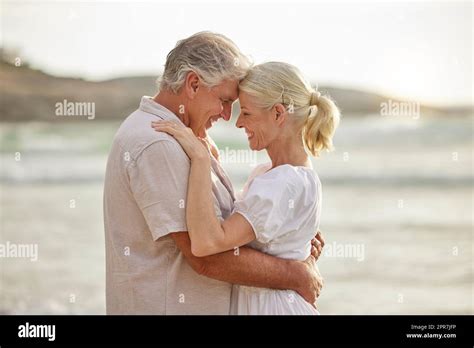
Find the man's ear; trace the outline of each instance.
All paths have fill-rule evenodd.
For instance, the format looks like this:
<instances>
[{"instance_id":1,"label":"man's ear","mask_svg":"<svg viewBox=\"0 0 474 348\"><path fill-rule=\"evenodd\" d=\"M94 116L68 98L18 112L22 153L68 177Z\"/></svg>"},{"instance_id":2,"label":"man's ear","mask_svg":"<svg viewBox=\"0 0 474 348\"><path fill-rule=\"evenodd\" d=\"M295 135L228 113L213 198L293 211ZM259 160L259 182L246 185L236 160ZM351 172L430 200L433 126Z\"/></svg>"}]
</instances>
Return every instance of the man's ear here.
<instances>
[{"instance_id":1,"label":"man's ear","mask_svg":"<svg viewBox=\"0 0 474 348\"><path fill-rule=\"evenodd\" d=\"M198 75L193 71L191 71L187 73L185 81L185 91L187 95L190 99L194 99L195 95L196 95L200 85L200 79Z\"/></svg>"},{"instance_id":2,"label":"man's ear","mask_svg":"<svg viewBox=\"0 0 474 348\"><path fill-rule=\"evenodd\" d=\"M278 125L281 126L283 126L285 122L288 115L288 113L284 105L280 103L274 105L273 110L275 114L275 120L276 120Z\"/></svg>"}]
</instances>

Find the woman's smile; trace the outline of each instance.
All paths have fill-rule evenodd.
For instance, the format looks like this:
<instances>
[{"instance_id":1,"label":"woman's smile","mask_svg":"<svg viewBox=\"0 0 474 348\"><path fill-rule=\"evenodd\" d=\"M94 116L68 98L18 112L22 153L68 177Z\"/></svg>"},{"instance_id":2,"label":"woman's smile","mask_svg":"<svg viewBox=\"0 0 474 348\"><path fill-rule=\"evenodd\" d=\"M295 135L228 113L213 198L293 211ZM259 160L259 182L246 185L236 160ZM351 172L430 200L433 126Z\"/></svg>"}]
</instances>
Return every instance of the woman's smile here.
<instances>
[{"instance_id":1,"label":"woman's smile","mask_svg":"<svg viewBox=\"0 0 474 348\"><path fill-rule=\"evenodd\" d=\"M254 134L255 133L251 131L246 128L245 127L245 131L247 135L248 139L249 140L253 138Z\"/></svg>"}]
</instances>

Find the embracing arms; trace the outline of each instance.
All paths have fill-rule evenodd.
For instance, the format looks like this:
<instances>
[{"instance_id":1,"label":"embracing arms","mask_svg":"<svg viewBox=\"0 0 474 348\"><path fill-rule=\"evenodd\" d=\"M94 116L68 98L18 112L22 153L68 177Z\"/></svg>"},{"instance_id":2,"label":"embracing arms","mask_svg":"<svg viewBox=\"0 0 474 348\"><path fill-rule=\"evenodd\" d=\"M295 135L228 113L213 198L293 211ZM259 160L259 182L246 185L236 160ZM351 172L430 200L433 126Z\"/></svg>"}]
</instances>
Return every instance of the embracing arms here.
<instances>
[{"instance_id":1,"label":"embracing arms","mask_svg":"<svg viewBox=\"0 0 474 348\"><path fill-rule=\"evenodd\" d=\"M290 289L296 291L309 303L314 303L319 295L323 285L323 280L316 265L316 260L312 255L305 261L294 261L277 258L247 247L242 247L237 250L229 251L205 257L195 257L191 251L191 244L188 233L181 232L170 234L188 262L197 273L211 278L235 284L276 289Z\"/></svg>"},{"instance_id":2,"label":"embracing arms","mask_svg":"<svg viewBox=\"0 0 474 348\"><path fill-rule=\"evenodd\" d=\"M324 242L320 234L312 242L312 255L306 261L290 261L268 255L247 247L243 247L233 250L229 250L245 243L241 240L222 239L229 245L228 251L205 257L197 257L192 253L190 235L184 231L170 234L188 262L197 273L216 279L232 283L260 287L295 290L310 303L314 303L321 289L323 281L316 266L316 258L320 255ZM149 172L160 172L163 187L176 185L177 178L167 180L166 178L176 176L176 165L180 163L184 167L188 166L186 175L204 174L208 180L207 184L211 185L210 170L207 166L207 173L196 172L192 174L189 164L185 158L171 148L150 149L153 159L149 159L145 163L160 163ZM173 202L186 197L186 192L192 189L189 185L191 181L191 176L185 185L177 185L167 196L167 200L160 204L160 222L154 225L162 226L162 220L167 209L176 212ZM198 219L204 222L204 228L214 222L214 226L221 227L213 208L205 214L211 214L209 219L197 216ZM169 151L173 153L174 163L172 167L168 168L171 158L163 155ZM150 187L157 186L151 182L142 189L149 195ZM153 220L157 207L153 207L153 211L150 211L149 219ZM250 225L245 221L251 234L249 238L255 238ZM199 143L200 148L206 150L206 157L209 162L209 155L206 149ZM143 179L139 176L135 182L144 183ZM212 199L210 187L206 193ZM146 199L143 205L148 206L150 200ZM173 217L172 221L182 221ZM222 245L218 241L215 245ZM165 144L173 145L167 141ZM196 204L203 203L198 200ZM160 235L155 235L156 239ZM162 194L156 197L162 197ZM237 214L238 217L244 218Z\"/></svg>"},{"instance_id":3,"label":"embracing arms","mask_svg":"<svg viewBox=\"0 0 474 348\"><path fill-rule=\"evenodd\" d=\"M186 244L184 249L186 253L180 248L190 264L196 262L202 268L197 272L209 277L236 284L277 289L290 289L297 292L310 303L314 303L320 293L323 281L316 265L316 258L311 256L304 262L287 260L268 255L248 247L242 246L255 239L255 235L249 222L240 214L234 214L221 223L217 218L212 203L210 170L205 157L191 165L188 189L186 216L189 234L181 234L181 241L176 241L179 247L181 242ZM319 256L324 244L321 234L319 232L313 243L312 255Z\"/></svg>"},{"instance_id":4,"label":"embracing arms","mask_svg":"<svg viewBox=\"0 0 474 348\"><path fill-rule=\"evenodd\" d=\"M212 201L212 184L210 174L210 162L209 155L192 161L190 172L188 187L186 218L189 233L192 243L192 251L195 256L206 256L233 249L249 243L256 238L251 225L241 214L233 214L221 223L216 216Z\"/></svg>"}]
</instances>

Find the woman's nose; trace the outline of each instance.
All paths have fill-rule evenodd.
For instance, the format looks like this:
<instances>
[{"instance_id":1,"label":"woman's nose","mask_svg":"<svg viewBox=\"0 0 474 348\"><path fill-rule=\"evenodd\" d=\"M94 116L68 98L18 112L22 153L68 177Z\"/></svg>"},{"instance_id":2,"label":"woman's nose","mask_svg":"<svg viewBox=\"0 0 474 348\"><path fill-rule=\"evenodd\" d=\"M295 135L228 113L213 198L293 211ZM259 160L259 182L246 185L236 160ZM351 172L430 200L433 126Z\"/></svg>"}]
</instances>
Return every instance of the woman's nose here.
<instances>
[{"instance_id":1,"label":"woman's nose","mask_svg":"<svg viewBox=\"0 0 474 348\"><path fill-rule=\"evenodd\" d=\"M239 114L239 115L236 122L236 126L237 128L241 128L243 127L241 114Z\"/></svg>"}]
</instances>

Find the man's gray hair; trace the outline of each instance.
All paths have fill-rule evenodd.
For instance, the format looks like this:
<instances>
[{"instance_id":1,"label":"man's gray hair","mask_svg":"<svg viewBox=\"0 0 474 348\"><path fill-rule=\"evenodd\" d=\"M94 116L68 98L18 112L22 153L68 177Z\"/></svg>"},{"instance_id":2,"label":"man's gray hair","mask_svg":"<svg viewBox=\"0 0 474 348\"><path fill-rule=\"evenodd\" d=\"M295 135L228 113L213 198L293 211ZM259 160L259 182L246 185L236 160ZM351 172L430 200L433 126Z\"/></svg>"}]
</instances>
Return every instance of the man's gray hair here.
<instances>
[{"instance_id":1,"label":"man's gray hair","mask_svg":"<svg viewBox=\"0 0 474 348\"><path fill-rule=\"evenodd\" d=\"M237 46L228 38L221 34L205 31L195 34L185 39L178 41L175 47L169 53L166 60L165 69L162 75L158 80L158 88L161 90L170 90L177 94L183 85L188 72L192 71L196 73L207 87L213 87L219 84L225 80L235 80L240 81L245 77L251 65L250 59L240 52Z\"/></svg>"}]
</instances>

